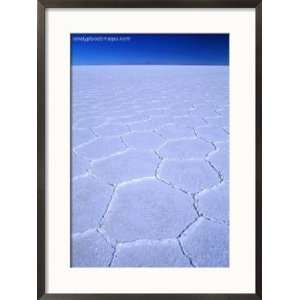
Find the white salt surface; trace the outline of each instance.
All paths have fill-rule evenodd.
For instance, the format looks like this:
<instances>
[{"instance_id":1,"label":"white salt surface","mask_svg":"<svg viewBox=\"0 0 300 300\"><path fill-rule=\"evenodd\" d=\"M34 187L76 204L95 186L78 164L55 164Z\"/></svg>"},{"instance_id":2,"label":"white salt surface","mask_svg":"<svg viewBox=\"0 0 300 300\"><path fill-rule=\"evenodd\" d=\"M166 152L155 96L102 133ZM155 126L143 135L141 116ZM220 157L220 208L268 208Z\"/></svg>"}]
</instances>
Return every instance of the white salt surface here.
<instances>
[{"instance_id":1,"label":"white salt surface","mask_svg":"<svg viewBox=\"0 0 300 300\"><path fill-rule=\"evenodd\" d=\"M229 265L229 102L228 96L229 82L229 70L227 66L72 66L72 267L225 267Z\"/></svg>"}]
</instances>

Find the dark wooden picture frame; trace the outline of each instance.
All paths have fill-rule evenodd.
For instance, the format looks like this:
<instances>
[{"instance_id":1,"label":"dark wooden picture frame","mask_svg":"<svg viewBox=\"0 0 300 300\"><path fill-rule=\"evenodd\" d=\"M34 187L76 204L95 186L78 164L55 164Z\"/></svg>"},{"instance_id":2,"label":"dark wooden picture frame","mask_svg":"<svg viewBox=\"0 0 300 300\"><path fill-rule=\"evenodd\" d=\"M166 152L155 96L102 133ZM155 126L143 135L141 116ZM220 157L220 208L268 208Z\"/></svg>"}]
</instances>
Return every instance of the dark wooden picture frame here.
<instances>
[{"instance_id":1,"label":"dark wooden picture frame","mask_svg":"<svg viewBox=\"0 0 300 300\"><path fill-rule=\"evenodd\" d=\"M101 299L105 300L130 299L165 299L170 298L174 299L221 300L253 300L262 298L262 175L262 66L262 7L261 0L145 0L42 0L38 0L38 27L37 38L38 46L37 93L37 115L38 127L37 134L38 138L37 149L37 161L38 165L37 172L37 223L38 227L37 232L38 240L37 247L37 299L69 300L82 299ZM46 294L45 287L45 254L46 232L45 216L46 216L45 194L46 190L45 177L46 168L45 123L46 110L45 93L45 10L48 8L255 8L256 22L256 26L255 30L256 36L256 76L255 80L256 88L255 116L256 130L256 147L255 151L256 159L256 169L255 173L256 179L256 203L255 229L256 241L256 286L254 294Z\"/></svg>"}]
</instances>

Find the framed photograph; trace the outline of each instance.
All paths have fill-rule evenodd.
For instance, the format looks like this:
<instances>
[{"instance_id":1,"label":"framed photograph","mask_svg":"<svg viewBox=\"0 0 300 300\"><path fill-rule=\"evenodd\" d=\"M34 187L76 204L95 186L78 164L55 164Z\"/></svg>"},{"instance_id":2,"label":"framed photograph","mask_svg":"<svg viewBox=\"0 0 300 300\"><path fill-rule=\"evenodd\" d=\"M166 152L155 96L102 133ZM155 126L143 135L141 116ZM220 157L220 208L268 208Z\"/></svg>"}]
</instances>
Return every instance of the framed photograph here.
<instances>
[{"instance_id":1,"label":"framed photograph","mask_svg":"<svg viewBox=\"0 0 300 300\"><path fill-rule=\"evenodd\" d=\"M172 297L179 299L231 299L248 300L261 299L262 292L261 233L261 141L262 137L261 124L261 2L256 0L177 0L173 1L55 0L39 0L38 5L38 197L38 299L165 299Z\"/></svg>"}]
</instances>

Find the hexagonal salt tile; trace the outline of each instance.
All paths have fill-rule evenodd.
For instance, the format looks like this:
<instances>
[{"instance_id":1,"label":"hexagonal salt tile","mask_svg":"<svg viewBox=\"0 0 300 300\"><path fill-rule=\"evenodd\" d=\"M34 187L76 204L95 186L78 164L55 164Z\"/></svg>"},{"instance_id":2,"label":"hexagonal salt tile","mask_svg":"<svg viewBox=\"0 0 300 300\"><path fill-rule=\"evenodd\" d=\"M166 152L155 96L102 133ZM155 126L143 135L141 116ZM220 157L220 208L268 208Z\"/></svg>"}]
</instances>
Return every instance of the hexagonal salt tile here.
<instances>
[{"instance_id":1,"label":"hexagonal salt tile","mask_svg":"<svg viewBox=\"0 0 300 300\"><path fill-rule=\"evenodd\" d=\"M194 264L199 267L229 267L229 226L209 221L203 218L199 218L180 238L184 250L191 258Z\"/></svg>"},{"instance_id":2,"label":"hexagonal salt tile","mask_svg":"<svg viewBox=\"0 0 300 300\"><path fill-rule=\"evenodd\" d=\"M193 160L179 161L166 160L162 162L158 171L158 176L162 179L190 193L195 193L211 187L219 183L219 179L218 175L209 165L206 161Z\"/></svg>"},{"instance_id":3,"label":"hexagonal salt tile","mask_svg":"<svg viewBox=\"0 0 300 300\"><path fill-rule=\"evenodd\" d=\"M103 228L111 237L118 241L131 241L139 239L153 239L174 238L191 222L195 219L197 215L193 207L190 197L185 194L174 189L169 186L154 179L146 179L122 185L116 191L111 202L109 209L103 221Z\"/></svg>"}]
</instances>

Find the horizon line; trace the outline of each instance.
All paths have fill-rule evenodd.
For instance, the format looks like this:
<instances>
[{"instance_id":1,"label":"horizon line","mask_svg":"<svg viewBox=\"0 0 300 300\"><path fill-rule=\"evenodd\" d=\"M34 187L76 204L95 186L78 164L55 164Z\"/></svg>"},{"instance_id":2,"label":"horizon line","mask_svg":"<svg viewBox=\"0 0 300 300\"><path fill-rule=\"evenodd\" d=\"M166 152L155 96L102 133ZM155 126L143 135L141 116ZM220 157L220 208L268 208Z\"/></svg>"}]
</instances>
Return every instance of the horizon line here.
<instances>
[{"instance_id":1,"label":"horizon line","mask_svg":"<svg viewBox=\"0 0 300 300\"><path fill-rule=\"evenodd\" d=\"M229 66L229 64L71 64L71 66Z\"/></svg>"}]
</instances>

